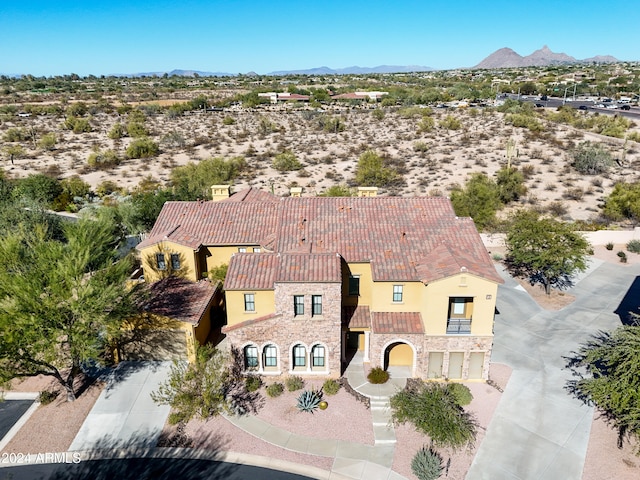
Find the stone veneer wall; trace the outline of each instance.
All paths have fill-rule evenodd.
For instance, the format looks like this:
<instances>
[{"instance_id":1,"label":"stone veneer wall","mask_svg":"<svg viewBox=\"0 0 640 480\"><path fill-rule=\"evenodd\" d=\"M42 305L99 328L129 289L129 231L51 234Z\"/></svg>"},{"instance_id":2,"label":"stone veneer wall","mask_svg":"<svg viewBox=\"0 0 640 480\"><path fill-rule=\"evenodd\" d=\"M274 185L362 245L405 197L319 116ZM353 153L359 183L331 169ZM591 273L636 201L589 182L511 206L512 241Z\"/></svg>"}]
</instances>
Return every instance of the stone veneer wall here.
<instances>
[{"instance_id":1,"label":"stone veneer wall","mask_svg":"<svg viewBox=\"0 0 640 480\"><path fill-rule=\"evenodd\" d=\"M273 343L278 349L278 363L280 373L287 374L292 371L292 347L297 344L302 344L306 347L309 371L296 370L295 374L311 373L309 356L312 345L319 343L326 347L325 360L328 370L327 375L338 377L341 373L341 283L280 283L275 285L276 317L231 330L227 333L230 343L238 348L242 348L250 343L257 345L261 354L263 346ZM304 295L304 315L294 316L293 295ZM322 295L322 316L312 316L312 295Z\"/></svg>"},{"instance_id":2,"label":"stone veneer wall","mask_svg":"<svg viewBox=\"0 0 640 480\"><path fill-rule=\"evenodd\" d=\"M483 380L488 379L493 337L460 335L436 336L428 336L420 334L378 334L372 333L370 340L370 358L372 367L379 366L383 367L384 350L390 343L401 342L407 343L413 347L415 357L414 376L427 379L428 374L428 361L430 352L444 352L443 365L443 377L447 376L449 365L449 352L465 352L462 375L463 380L468 379L469 363L469 355L473 352L481 352L485 353L482 375Z\"/></svg>"}]
</instances>

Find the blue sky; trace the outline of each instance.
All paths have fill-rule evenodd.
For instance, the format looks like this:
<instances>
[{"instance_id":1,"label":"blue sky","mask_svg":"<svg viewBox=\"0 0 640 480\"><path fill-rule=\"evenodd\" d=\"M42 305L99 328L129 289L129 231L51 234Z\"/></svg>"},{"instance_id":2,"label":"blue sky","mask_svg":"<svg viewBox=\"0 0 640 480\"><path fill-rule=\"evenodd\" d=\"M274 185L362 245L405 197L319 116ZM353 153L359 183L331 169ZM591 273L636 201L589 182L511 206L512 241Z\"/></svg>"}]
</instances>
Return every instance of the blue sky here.
<instances>
[{"instance_id":1,"label":"blue sky","mask_svg":"<svg viewBox=\"0 0 640 480\"><path fill-rule=\"evenodd\" d=\"M632 2L613 0L603 3L590 0L550 1L486 1L373 0L302 2L279 0L173 0L46 0L0 0L0 73L48 76L75 73L80 75L168 71L176 68L228 73L267 72L320 67L342 68L355 65L366 67L382 65L419 65L442 69L472 66L497 49L508 46L523 56L547 44L554 52L563 52L578 58L609 54L623 60L640 60L640 29L634 27Z\"/></svg>"}]
</instances>

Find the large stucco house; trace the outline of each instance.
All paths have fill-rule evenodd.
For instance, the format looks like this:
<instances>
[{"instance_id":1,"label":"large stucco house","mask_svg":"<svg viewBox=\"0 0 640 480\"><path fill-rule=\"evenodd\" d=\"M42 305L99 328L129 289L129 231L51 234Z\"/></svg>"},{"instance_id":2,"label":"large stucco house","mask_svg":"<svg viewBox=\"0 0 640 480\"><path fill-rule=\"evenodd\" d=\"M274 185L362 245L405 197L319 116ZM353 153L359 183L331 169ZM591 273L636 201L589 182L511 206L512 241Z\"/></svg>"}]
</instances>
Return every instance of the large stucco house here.
<instances>
[{"instance_id":1,"label":"large stucco house","mask_svg":"<svg viewBox=\"0 0 640 480\"><path fill-rule=\"evenodd\" d=\"M404 368L412 377L487 380L492 344L497 288L501 281L471 219L457 217L447 197L379 197L373 189L362 189L363 197L304 197L298 192L283 198L252 188L231 194L229 186L213 186L213 201L167 202L147 238L138 247L147 281L155 281L164 270L179 270L192 282L202 281L212 269L228 263L224 287L224 318L212 319L211 329L220 329L225 341L243 351L245 367L265 375L289 374L339 376L355 352L372 366Z\"/></svg>"}]
</instances>

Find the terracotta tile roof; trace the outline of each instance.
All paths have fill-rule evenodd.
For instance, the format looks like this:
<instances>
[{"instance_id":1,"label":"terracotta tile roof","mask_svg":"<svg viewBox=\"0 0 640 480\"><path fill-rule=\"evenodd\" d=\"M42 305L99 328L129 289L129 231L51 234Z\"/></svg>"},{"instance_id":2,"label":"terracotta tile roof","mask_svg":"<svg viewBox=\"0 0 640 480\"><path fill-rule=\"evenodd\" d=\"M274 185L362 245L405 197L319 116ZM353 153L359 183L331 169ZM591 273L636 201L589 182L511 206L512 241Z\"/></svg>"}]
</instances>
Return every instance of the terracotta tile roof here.
<instances>
[{"instance_id":1,"label":"terracotta tile roof","mask_svg":"<svg viewBox=\"0 0 640 480\"><path fill-rule=\"evenodd\" d=\"M274 314L269 314L258 318L252 319L247 320L231 326L222 326L222 332L225 333L250 326L259 323L275 318L280 317L282 314L272 313Z\"/></svg>"},{"instance_id":2,"label":"terracotta tile roof","mask_svg":"<svg viewBox=\"0 0 640 480\"><path fill-rule=\"evenodd\" d=\"M327 282L340 283L342 278L340 256L334 253L326 254L291 253L287 254L271 253L238 253L231 256L225 286L225 290L272 289L275 283L284 282L310 283L319 282Z\"/></svg>"},{"instance_id":3,"label":"terracotta tile roof","mask_svg":"<svg viewBox=\"0 0 640 480\"><path fill-rule=\"evenodd\" d=\"M197 326L219 287L219 283L212 284L211 282L203 280L195 283L183 278L171 276L148 285L149 299L141 308L145 311L192 324Z\"/></svg>"},{"instance_id":4,"label":"terracotta tile roof","mask_svg":"<svg viewBox=\"0 0 640 480\"><path fill-rule=\"evenodd\" d=\"M348 328L371 328L371 318L369 306L359 305L361 306L344 306L342 310L342 324Z\"/></svg>"},{"instance_id":5,"label":"terracotta tile roof","mask_svg":"<svg viewBox=\"0 0 640 480\"><path fill-rule=\"evenodd\" d=\"M424 329L421 314L416 312L373 312L371 315L372 331L377 334L391 333L424 334Z\"/></svg>"},{"instance_id":6,"label":"terracotta tile roof","mask_svg":"<svg viewBox=\"0 0 640 480\"><path fill-rule=\"evenodd\" d=\"M148 237L137 246L140 250L166 239L196 249L201 245L225 245L258 244L271 251L283 253L314 253L337 252L348 262L370 262L374 281L421 281L428 282L457 273L464 267L472 274L497 282L502 283L471 219L456 217L449 199L442 197L326 197L278 198L266 192L250 189L232 195L229 199L217 202L167 202Z\"/></svg>"}]
</instances>

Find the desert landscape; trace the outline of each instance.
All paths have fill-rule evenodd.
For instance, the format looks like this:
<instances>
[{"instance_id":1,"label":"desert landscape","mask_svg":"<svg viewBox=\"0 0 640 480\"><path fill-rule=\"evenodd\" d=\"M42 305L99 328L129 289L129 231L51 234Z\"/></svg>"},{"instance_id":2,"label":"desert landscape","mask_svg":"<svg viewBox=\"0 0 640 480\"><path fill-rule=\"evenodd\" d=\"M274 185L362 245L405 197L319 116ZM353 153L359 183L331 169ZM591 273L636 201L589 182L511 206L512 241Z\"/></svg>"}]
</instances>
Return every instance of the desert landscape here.
<instances>
[{"instance_id":1,"label":"desert landscape","mask_svg":"<svg viewBox=\"0 0 640 480\"><path fill-rule=\"evenodd\" d=\"M6 137L10 130L32 131L35 138L22 141L23 155L1 164L9 178L21 178L34 173L43 173L61 179L77 175L95 191L105 182L113 182L124 191L133 191L143 179L168 185L173 167L214 157L229 158L244 157L247 166L235 181L235 189L253 186L287 196L291 186L303 186L303 195L316 195L335 185L354 185L353 177L359 156L366 150L375 150L402 178L379 191L379 195L448 195L453 186L462 185L471 173L481 172L491 176L509 163L524 174L527 191L518 202L568 220L593 220L598 218L600 204L618 181L632 182L639 178L640 145L634 141L605 136L539 118L545 129L536 132L508 124L505 114L488 107L455 108L383 107L368 103L358 105L332 104L319 110L298 102L245 109L236 105L222 111L194 111L175 117L154 109L144 110L144 125L150 136L160 147L160 153L152 158L127 159L125 152L132 138L109 138L109 133L117 123L126 123L127 115L100 112L86 115L92 131L77 134L63 127L65 120L62 115L5 116L0 125L0 136ZM571 150L585 141L603 144L617 162L610 170L600 175L582 175L572 167ZM292 152L302 165L301 169L283 172L273 168L273 158L281 152ZM118 164L99 167L88 165L88 158L94 152L112 150L119 158ZM328 117L339 121L341 132L331 132L321 129L321 122ZM38 147L38 139L47 134L55 134L56 144L46 149ZM635 124L628 132L639 132Z\"/></svg>"}]
</instances>

